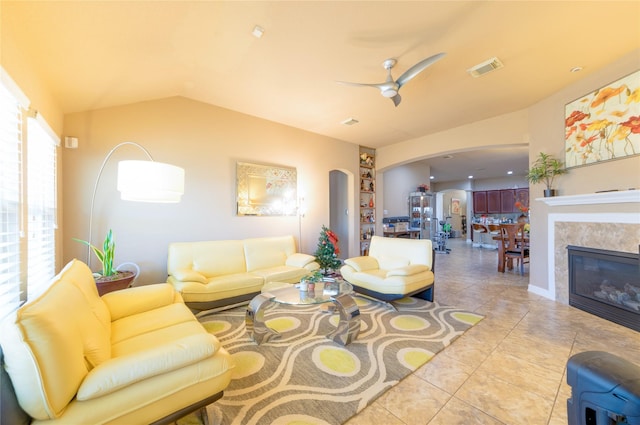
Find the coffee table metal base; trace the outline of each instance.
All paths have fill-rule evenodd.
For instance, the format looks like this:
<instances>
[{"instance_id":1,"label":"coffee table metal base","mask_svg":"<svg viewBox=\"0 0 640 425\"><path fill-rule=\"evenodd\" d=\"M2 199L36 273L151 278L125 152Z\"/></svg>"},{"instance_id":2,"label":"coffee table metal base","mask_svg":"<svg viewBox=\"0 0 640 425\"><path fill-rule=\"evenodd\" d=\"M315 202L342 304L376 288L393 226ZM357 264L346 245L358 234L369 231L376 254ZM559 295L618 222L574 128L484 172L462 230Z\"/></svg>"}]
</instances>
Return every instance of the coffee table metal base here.
<instances>
[{"instance_id":1,"label":"coffee table metal base","mask_svg":"<svg viewBox=\"0 0 640 425\"><path fill-rule=\"evenodd\" d=\"M326 337L343 346L347 345L357 338L360 330L360 312L358 307L354 300L350 295L342 294L331 298L331 302L336 306L339 314L339 323L335 330L330 333ZM279 332L269 327L264 320L264 311L269 302L275 298L272 294L265 292L252 299L247 308L245 318L246 330L251 339L258 344L269 341L272 338L280 336Z\"/></svg>"}]
</instances>

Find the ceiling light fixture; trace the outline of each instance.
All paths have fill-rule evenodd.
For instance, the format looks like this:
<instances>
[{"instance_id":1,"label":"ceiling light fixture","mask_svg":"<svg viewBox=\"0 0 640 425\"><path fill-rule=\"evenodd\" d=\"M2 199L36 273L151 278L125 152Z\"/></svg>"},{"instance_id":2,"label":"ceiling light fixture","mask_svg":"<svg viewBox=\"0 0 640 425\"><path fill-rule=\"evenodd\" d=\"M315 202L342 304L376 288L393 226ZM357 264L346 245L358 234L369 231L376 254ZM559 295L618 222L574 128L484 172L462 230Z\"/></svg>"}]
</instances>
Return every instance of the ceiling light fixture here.
<instances>
[{"instance_id":1,"label":"ceiling light fixture","mask_svg":"<svg viewBox=\"0 0 640 425\"><path fill-rule=\"evenodd\" d=\"M349 118L341 122L341 124L346 125L353 125L358 123L359 121L353 118Z\"/></svg>"},{"instance_id":2,"label":"ceiling light fixture","mask_svg":"<svg viewBox=\"0 0 640 425\"><path fill-rule=\"evenodd\" d=\"M504 67L504 64L496 57L487 60L479 64L467 69L467 71L472 77L476 78L498 69Z\"/></svg>"},{"instance_id":3,"label":"ceiling light fixture","mask_svg":"<svg viewBox=\"0 0 640 425\"><path fill-rule=\"evenodd\" d=\"M512 175L513 173L513 171L507 171L508 176L509 175Z\"/></svg>"},{"instance_id":4,"label":"ceiling light fixture","mask_svg":"<svg viewBox=\"0 0 640 425\"><path fill-rule=\"evenodd\" d=\"M259 39L263 36L265 29L257 25L253 27L252 34L252 35L257 38Z\"/></svg>"},{"instance_id":5,"label":"ceiling light fixture","mask_svg":"<svg viewBox=\"0 0 640 425\"><path fill-rule=\"evenodd\" d=\"M473 179L473 175L469 175L468 177L469 179Z\"/></svg>"},{"instance_id":6,"label":"ceiling light fixture","mask_svg":"<svg viewBox=\"0 0 640 425\"><path fill-rule=\"evenodd\" d=\"M434 176L430 176L430 180L433 180L435 177Z\"/></svg>"},{"instance_id":7,"label":"ceiling light fixture","mask_svg":"<svg viewBox=\"0 0 640 425\"><path fill-rule=\"evenodd\" d=\"M582 66L574 66L576 67L572 67L570 70L571 73L579 72L584 69L583 68Z\"/></svg>"}]
</instances>

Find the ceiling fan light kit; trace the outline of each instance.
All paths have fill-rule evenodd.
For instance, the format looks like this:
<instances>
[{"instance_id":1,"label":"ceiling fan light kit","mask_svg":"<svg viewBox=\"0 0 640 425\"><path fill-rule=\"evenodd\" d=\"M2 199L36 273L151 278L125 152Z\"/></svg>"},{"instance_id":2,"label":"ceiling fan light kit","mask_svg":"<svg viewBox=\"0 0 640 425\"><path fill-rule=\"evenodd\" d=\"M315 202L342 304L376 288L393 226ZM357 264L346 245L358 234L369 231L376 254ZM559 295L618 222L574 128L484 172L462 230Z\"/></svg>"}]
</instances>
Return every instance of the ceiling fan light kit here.
<instances>
[{"instance_id":1,"label":"ceiling fan light kit","mask_svg":"<svg viewBox=\"0 0 640 425\"><path fill-rule=\"evenodd\" d=\"M396 107L400 104L401 100L399 93L399 89L425 69L430 66L443 57L446 53L439 53L421 61L414 65L406 71L396 80L394 80L391 74L391 69L397 64L397 60L392 58L385 60L382 65L384 69L386 69L388 73L386 81L382 83L375 84L357 83L338 81L338 83L356 86L364 86L373 87L379 89L383 97L391 99Z\"/></svg>"}]
</instances>

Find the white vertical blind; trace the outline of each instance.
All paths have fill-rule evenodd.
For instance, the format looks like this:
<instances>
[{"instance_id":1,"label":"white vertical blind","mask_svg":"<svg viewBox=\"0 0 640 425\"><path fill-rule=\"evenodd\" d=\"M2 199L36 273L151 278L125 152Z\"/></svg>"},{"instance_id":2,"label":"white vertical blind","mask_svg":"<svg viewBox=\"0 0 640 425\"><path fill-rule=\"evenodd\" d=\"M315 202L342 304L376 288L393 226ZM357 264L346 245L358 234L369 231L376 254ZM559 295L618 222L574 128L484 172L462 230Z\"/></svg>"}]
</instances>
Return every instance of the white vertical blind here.
<instances>
[{"instance_id":1,"label":"white vertical blind","mask_svg":"<svg viewBox=\"0 0 640 425\"><path fill-rule=\"evenodd\" d=\"M57 212L56 175L58 138L41 117L24 119L30 101L0 66L0 321L24 302L37 296L46 289L55 273L55 236Z\"/></svg>"},{"instance_id":2,"label":"white vertical blind","mask_svg":"<svg viewBox=\"0 0 640 425\"><path fill-rule=\"evenodd\" d=\"M24 300L21 275L22 266L21 259L22 173L22 112L17 100L4 86L0 84L0 319L16 308Z\"/></svg>"},{"instance_id":3,"label":"white vertical blind","mask_svg":"<svg viewBox=\"0 0 640 425\"><path fill-rule=\"evenodd\" d=\"M35 118L29 118L27 128L27 193L28 217L27 226L28 234L27 247L28 254L27 299L34 299L46 289L51 278L55 273L55 231L57 226L56 219L56 142Z\"/></svg>"}]
</instances>

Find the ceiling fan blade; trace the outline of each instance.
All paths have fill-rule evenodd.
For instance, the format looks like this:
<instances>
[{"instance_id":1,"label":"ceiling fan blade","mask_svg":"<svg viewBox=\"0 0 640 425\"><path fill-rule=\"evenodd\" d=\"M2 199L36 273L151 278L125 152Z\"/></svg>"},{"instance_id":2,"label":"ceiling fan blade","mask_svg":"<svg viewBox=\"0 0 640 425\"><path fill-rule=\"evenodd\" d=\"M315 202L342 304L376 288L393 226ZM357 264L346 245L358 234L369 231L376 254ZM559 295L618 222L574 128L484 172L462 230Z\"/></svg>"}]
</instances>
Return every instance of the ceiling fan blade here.
<instances>
[{"instance_id":1,"label":"ceiling fan blade","mask_svg":"<svg viewBox=\"0 0 640 425\"><path fill-rule=\"evenodd\" d=\"M403 73L396 81L400 87L401 87L425 69L440 59L445 56L446 53L442 52L432 56L421 61L416 64Z\"/></svg>"},{"instance_id":2,"label":"ceiling fan blade","mask_svg":"<svg viewBox=\"0 0 640 425\"><path fill-rule=\"evenodd\" d=\"M360 86L373 87L378 89L381 90L386 87L387 83L371 84L363 83L359 83L340 81L336 81L337 83L347 85L356 86Z\"/></svg>"},{"instance_id":3,"label":"ceiling fan blade","mask_svg":"<svg viewBox=\"0 0 640 425\"><path fill-rule=\"evenodd\" d=\"M395 107L396 107L400 104L401 100L401 96L398 94L396 94L396 95L390 98L393 102Z\"/></svg>"}]
</instances>

